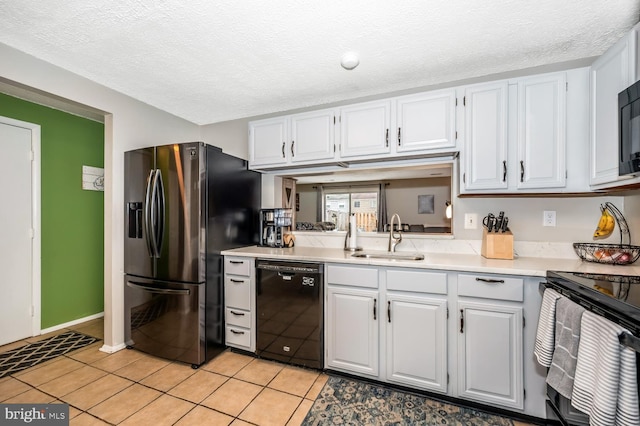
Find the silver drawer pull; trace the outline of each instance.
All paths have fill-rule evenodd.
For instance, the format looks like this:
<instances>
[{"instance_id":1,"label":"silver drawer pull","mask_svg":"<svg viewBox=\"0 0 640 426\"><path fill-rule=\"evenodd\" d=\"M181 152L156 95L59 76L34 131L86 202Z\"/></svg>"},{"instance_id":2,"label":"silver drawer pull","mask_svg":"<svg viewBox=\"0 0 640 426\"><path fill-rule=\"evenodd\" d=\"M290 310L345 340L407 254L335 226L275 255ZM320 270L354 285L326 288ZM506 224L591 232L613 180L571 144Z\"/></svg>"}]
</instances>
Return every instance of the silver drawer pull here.
<instances>
[{"instance_id":1,"label":"silver drawer pull","mask_svg":"<svg viewBox=\"0 0 640 426\"><path fill-rule=\"evenodd\" d=\"M488 283L504 283L505 281L501 279L500 280L496 279L492 279L476 277L476 281L480 281Z\"/></svg>"},{"instance_id":2,"label":"silver drawer pull","mask_svg":"<svg viewBox=\"0 0 640 426\"><path fill-rule=\"evenodd\" d=\"M234 310L230 310L230 313L234 314L232 315L240 316L244 316L245 314L245 313L233 311Z\"/></svg>"},{"instance_id":3,"label":"silver drawer pull","mask_svg":"<svg viewBox=\"0 0 640 426\"><path fill-rule=\"evenodd\" d=\"M234 334L238 335L242 335L246 333L243 331L238 331L231 329L229 330Z\"/></svg>"},{"instance_id":4,"label":"silver drawer pull","mask_svg":"<svg viewBox=\"0 0 640 426\"><path fill-rule=\"evenodd\" d=\"M230 281L234 283L244 283L244 280L238 280L231 278Z\"/></svg>"}]
</instances>

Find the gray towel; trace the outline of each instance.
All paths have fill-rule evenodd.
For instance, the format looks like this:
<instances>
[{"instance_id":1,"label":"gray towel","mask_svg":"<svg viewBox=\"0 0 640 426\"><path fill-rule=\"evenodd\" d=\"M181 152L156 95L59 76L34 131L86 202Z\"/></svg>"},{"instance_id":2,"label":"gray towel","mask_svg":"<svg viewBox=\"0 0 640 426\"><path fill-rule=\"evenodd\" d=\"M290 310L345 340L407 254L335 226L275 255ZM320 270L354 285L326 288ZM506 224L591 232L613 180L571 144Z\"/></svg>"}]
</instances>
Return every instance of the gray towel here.
<instances>
[{"instance_id":1,"label":"gray towel","mask_svg":"<svg viewBox=\"0 0 640 426\"><path fill-rule=\"evenodd\" d=\"M580 329L581 319L585 309L563 296L561 296L556 303L555 344L551 365L548 372L546 382L566 398L570 399L573 391L573 387L578 351L580 336Z\"/></svg>"}]
</instances>

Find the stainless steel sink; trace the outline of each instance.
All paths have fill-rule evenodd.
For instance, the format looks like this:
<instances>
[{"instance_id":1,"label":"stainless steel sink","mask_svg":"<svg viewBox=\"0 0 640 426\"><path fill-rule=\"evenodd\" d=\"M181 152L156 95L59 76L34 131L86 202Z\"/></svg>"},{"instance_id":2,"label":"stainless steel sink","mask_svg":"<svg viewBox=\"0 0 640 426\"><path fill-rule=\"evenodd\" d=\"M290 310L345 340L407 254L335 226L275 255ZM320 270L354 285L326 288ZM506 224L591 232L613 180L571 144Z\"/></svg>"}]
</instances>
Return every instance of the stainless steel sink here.
<instances>
[{"instance_id":1,"label":"stainless steel sink","mask_svg":"<svg viewBox=\"0 0 640 426\"><path fill-rule=\"evenodd\" d=\"M396 260L424 260L424 255L420 253L409 253L383 252L379 253L365 252L356 252L351 255L352 257L363 258L374 258Z\"/></svg>"}]
</instances>

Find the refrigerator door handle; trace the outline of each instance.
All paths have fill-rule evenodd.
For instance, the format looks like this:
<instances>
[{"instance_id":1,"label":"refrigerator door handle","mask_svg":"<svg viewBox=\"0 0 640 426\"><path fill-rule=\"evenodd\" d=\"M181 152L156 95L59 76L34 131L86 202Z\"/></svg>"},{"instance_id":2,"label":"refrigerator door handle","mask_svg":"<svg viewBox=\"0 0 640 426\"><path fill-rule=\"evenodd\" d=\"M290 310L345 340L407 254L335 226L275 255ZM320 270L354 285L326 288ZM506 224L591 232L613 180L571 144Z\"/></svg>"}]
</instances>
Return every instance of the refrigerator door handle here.
<instances>
[{"instance_id":1,"label":"refrigerator door handle","mask_svg":"<svg viewBox=\"0 0 640 426\"><path fill-rule=\"evenodd\" d=\"M157 205L158 201L158 184L157 182L158 170L152 171L153 176L151 192L150 221L151 232L150 233L150 238L152 253L152 257L159 258L159 251L157 245L157 233L158 211Z\"/></svg>"},{"instance_id":2,"label":"refrigerator door handle","mask_svg":"<svg viewBox=\"0 0 640 426\"><path fill-rule=\"evenodd\" d=\"M157 184L158 188L156 193L158 198L158 210L156 232L156 251L157 257L160 257L160 253L162 249L164 237L165 215L165 193L161 171L160 169L156 170L157 178Z\"/></svg>"},{"instance_id":3,"label":"refrigerator door handle","mask_svg":"<svg viewBox=\"0 0 640 426\"><path fill-rule=\"evenodd\" d=\"M153 251L152 242L151 243L153 233L151 221L151 206L152 190L154 170L151 170L148 177L147 181L147 185L145 193L144 214L143 224L145 236L146 241L149 254L150 257L155 257L155 252Z\"/></svg>"},{"instance_id":4,"label":"refrigerator door handle","mask_svg":"<svg viewBox=\"0 0 640 426\"><path fill-rule=\"evenodd\" d=\"M161 294L184 295L190 295L190 289L171 289L152 287L143 285L140 283L128 281L126 285L132 288L140 289L147 292Z\"/></svg>"}]
</instances>

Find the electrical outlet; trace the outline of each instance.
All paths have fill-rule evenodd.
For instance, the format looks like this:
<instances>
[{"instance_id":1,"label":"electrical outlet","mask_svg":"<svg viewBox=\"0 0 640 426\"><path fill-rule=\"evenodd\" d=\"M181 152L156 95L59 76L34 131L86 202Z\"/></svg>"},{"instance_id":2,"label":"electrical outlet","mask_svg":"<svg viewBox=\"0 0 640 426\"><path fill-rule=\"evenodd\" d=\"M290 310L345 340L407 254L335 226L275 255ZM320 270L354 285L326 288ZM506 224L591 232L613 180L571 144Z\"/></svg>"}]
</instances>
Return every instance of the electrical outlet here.
<instances>
[{"instance_id":1,"label":"electrical outlet","mask_svg":"<svg viewBox=\"0 0 640 426\"><path fill-rule=\"evenodd\" d=\"M556 211L544 211L543 214L543 226L555 227L556 225Z\"/></svg>"},{"instance_id":2,"label":"electrical outlet","mask_svg":"<svg viewBox=\"0 0 640 426\"><path fill-rule=\"evenodd\" d=\"M477 229L477 214L473 213L466 213L464 217L464 228L467 229Z\"/></svg>"}]
</instances>

